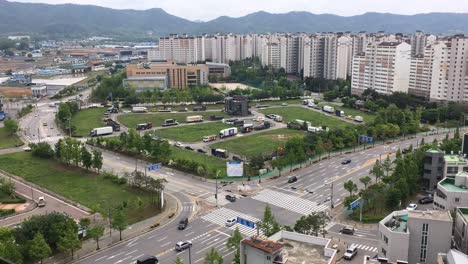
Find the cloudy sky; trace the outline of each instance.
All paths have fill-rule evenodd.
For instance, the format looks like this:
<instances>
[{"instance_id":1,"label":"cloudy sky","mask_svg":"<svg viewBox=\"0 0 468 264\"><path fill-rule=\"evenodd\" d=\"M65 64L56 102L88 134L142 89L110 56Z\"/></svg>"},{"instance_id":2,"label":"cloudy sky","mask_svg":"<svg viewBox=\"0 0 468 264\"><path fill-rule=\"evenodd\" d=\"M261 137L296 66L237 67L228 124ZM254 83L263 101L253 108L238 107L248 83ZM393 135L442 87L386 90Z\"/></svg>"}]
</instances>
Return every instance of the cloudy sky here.
<instances>
[{"instance_id":1,"label":"cloudy sky","mask_svg":"<svg viewBox=\"0 0 468 264\"><path fill-rule=\"evenodd\" d=\"M292 11L307 11L318 14L323 13L328 13L346 16L361 14L367 12L384 12L402 14L410 14L434 12L453 12L468 13L468 1L464 0L350 0L132 0L134 1L126 0L15 0L19 2L37 2L55 4L65 3L84 4L89 4L120 9L147 9L157 7L162 8L171 14L192 20L201 20L206 21L224 15L233 17L237 17L261 10L274 13L282 13Z\"/></svg>"}]
</instances>

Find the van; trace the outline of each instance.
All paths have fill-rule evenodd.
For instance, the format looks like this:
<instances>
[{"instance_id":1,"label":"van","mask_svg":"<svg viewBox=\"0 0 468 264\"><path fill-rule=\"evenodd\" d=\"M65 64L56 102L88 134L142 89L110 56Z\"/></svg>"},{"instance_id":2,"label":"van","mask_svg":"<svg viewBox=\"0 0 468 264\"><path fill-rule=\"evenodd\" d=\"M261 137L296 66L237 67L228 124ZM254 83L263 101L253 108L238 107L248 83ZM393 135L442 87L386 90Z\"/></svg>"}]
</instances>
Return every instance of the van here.
<instances>
[{"instance_id":1,"label":"van","mask_svg":"<svg viewBox=\"0 0 468 264\"><path fill-rule=\"evenodd\" d=\"M179 222L178 227L179 230L184 230L188 225L188 219L187 217L183 217Z\"/></svg>"},{"instance_id":2,"label":"van","mask_svg":"<svg viewBox=\"0 0 468 264\"><path fill-rule=\"evenodd\" d=\"M136 263L139 264L155 264L159 263L159 260L154 256L148 255L144 255L137 259Z\"/></svg>"},{"instance_id":3,"label":"van","mask_svg":"<svg viewBox=\"0 0 468 264\"><path fill-rule=\"evenodd\" d=\"M350 260L355 256L357 255L357 245L353 244L352 245L348 247L348 248L344 254L343 256L345 258L343 259Z\"/></svg>"},{"instance_id":4,"label":"van","mask_svg":"<svg viewBox=\"0 0 468 264\"><path fill-rule=\"evenodd\" d=\"M41 197L38 198L38 203L37 201L38 207L44 207L46 205L45 198L41 196Z\"/></svg>"}]
</instances>

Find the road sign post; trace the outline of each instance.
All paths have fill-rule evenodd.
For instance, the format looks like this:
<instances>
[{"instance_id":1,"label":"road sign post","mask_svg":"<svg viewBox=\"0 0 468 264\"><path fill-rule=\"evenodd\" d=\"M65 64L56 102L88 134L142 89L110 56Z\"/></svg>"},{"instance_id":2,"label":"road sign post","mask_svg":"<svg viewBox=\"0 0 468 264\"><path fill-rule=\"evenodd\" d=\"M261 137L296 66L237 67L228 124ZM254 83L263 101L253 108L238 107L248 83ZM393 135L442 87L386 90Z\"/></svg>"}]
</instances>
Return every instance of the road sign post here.
<instances>
[{"instance_id":1,"label":"road sign post","mask_svg":"<svg viewBox=\"0 0 468 264\"><path fill-rule=\"evenodd\" d=\"M255 229L256 223L252 221L239 217L237 217L237 223L248 227L254 229Z\"/></svg>"}]
</instances>

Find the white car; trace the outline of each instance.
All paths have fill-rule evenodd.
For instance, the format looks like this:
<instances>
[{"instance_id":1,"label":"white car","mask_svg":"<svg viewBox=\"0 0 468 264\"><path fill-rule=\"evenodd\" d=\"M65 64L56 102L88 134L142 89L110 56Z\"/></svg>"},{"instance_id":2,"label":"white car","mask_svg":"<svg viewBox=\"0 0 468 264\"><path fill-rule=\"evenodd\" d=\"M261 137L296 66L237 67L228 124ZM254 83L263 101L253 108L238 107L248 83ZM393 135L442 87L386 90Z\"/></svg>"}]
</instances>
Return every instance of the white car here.
<instances>
[{"instance_id":1,"label":"white car","mask_svg":"<svg viewBox=\"0 0 468 264\"><path fill-rule=\"evenodd\" d=\"M174 146L179 147L181 147L182 149L183 145L181 142L176 142L174 145Z\"/></svg>"},{"instance_id":2,"label":"white car","mask_svg":"<svg viewBox=\"0 0 468 264\"><path fill-rule=\"evenodd\" d=\"M176 242L175 249L177 251L182 251L192 246L192 242L191 241L187 241L183 242L181 241L177 243Z\"/></svg>"},{"instance_id":3,"label":"white car","mask_svg":"<svg viewBox=\"0 0 468 264\"><path fill-rule=\"evenodd\" d=\"M417 204L412 203L408 205L406 209L406 210L411 211L416 209L417 208Z\"/></svg>"},{"instance_id":4,"label":"white car","mask_svg":"<svg viewBox=\"0 0 468 264\"><path fill-rule=\"evenodd\" d=\"M225 225L227 226L225 227L230 227L236 224L237 222L237 218L230 218L228 220L227 218Z\"/></svg>"}]
</instances>

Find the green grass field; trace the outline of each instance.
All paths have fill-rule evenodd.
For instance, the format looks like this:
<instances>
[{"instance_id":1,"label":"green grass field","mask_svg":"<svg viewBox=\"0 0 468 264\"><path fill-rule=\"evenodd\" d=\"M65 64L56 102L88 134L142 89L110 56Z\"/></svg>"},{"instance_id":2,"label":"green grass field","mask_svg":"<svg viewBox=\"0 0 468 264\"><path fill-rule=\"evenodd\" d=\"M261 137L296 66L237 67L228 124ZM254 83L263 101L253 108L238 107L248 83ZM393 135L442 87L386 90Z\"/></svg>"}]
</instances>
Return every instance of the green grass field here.
<instances>
[{"instance_id":1,"label":"green grass field","mask_svg":"<svg viewBox=\"0 0 468 264\"><path fill-rule=\"evenodd\" d=\"M222 112L212 111L214 112L201 112L179 113L162 113L140 114L124 114L118 116L118 121L125 126L131 128L136 128L136 125L142 123L149 122L153 123L153 127L163 126L162 125L166 119L176 119L180 123L185 123L187 115L188 116L202 115L204 118L204 120L209 120L209 116L215 115L220 116L226 116L226 114Z\"/></svg>"},{"instance_id":2,"label":"green grass field","mask_svg":"<svg viewBox=\"0 0 468 264\"><path fill-rule=\"evenodd\" d=\"M283 117L283 122L289 122L298 119L311 122L312 126L326 126L332 129L340 128L343 129L349 126L353 125L337 118L331 117L321 113L315 111L300 107L278 107L280 108L263 109L259 111L265 114L277 114Z\"/></svg>"},{"instance_id":3,"label":"green grass field","mask_svg":"<svg viewBox=\"0 0 468 264\"><path fill-rule=\"evenodd\" d=\"M13 148L19 146L23 144L21 140L15 135L13 136L8 135L7 130L6 132L5 128L0 128L0 149Z\"/></svg>"},{"instance_id":4,"label":"green grass field","mask_svg":"<svg viewBox=\"0 0 468 264\"><path fill-rule=\"evenodd\" d=\"M208 171L213 171L220 170L221 174L220 177L226 177L226 160L219 158L211 156L211 154L203 154L177 147L171 147L172 151L171 158L174 159L178 158L196 161L207 166Z\"/></svg>"},{"instance_id":5,"label":"green grass field","mask_svg":"<svg viewBox=\"0 0 468 264\"><path fill-rule=\"evenodd\" d=\"M280 106L284 103L288 104L301 104L303 100L299 99L286 99L288 100L270 101L253 102L249 102L249 105L253 107L254 107L257 105L261 105L276 106Z\"/></svg>"},{"instance_id":6,"label":"green grass field","mask_svg":"<svg viewBox=\"0 0 468 264\"><path fill-rule=\"evenodd\" d=\"M106 112L106 108L88 108L90 109L85 109L78 112L72 119L72 126L76 126L75 136L89 136L90 132L93 128L99 127L103 127L105 125L103 121L104 116L102 115Z\"/></svg>"},{"instance_id":7,"label":"green grass field","mask_svg":"<svg viewBox=\"0 0 468 264\"><path fill-rule=\"evenodd\" d=\"M27 181L31 182L74 201L103 214L107 214L109 206L114 207L121 204L125 201L128 205L125 211L131 224L142 220L157 214L157 210L149 206L148 200L149 196L145 193L128 187L124 185L118 185L103 177L90 172L77 168L69 167L54 160L48 160L32 157L31 153L27 152L21 152L19 153L9 154L0 156L0 168L3 170L21 177ZM136 205L139 198L143 201L143 206L138 209Z\"/></svg>"},{"instance_id":8,"label":"green grass field","mask_svg":"<svg viewBox=\"0 0 468 264\"><path fill-rule=\"evenodd\" d=\"M306 131L301 131L289 129L278 129L264 132L253 135L244 134L244 136L236 138L237 139L212 144L210 147L217 148L225 149L229 152L244 156L251 157L261 154L266 153L270 153L274 151L277 147L283 146L286 141L290 138L296 136L301 136L305 135Z\"/></svg>"},{"instance_id":9,"label":"green grass field","mask_svg":"<svg viewBox=\"0 0 468 264\"><path fill-rule=\"evenodd\" d=\"M337 110L341 110L344 111L346 116L351 115L354 117L355 116L362 116L364 120L364 122L368 123L372 123L375 120L376 116L376 115L364 112L357 109L354 109L342 106L336 106L335 104L331 104L326 102L321 102L323 103L319 103L320 106L329 105L333 107Z\"/></svg>"},{"instance_id":10,"label":"green grass field","mask_svg":"<svg viewBox=\"0 0 468 264\"><path fill-rule=\"evenodd\" d=\"M192 125L180 126L172 127L170 128L157 130L155 134L163 138L170 139L178 141L190 143L202 141L204 136L213 135L217 135L220 130L231 127L233 126L219 122L213 122L211 123L204 123Z\"/></svg>"}]
</instances>

